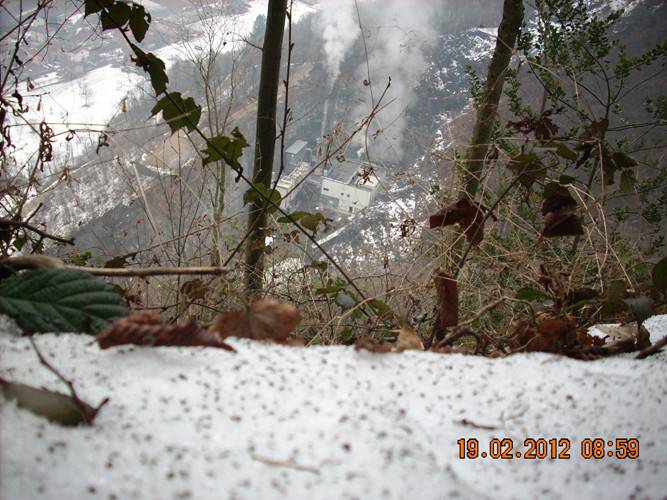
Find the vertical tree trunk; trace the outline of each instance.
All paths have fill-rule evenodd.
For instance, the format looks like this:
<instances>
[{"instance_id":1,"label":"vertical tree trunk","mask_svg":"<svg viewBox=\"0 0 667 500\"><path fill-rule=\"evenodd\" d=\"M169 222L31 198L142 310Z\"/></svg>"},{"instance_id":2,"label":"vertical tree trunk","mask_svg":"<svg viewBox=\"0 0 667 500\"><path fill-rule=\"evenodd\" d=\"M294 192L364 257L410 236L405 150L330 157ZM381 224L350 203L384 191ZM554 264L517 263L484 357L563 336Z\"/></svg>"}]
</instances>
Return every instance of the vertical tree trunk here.
<instances>
[{"instance_id":1,"label":"vertical tree trunk","mask_svg":"<svg viewBox=\"0 0 667 500\"><path fill-rule=\"evenodd\" d=\"M478 190L485 160L497 117L498 107L503 88L505 74L510 62L514 47L517 40L524 14L523 0L504 0L502 20L498 30L496 45L488 69L483 98L477 111L476 119L470 144L466 152L463 177L462 181L463 195L474 201ZM452 312L447 309L453 307L452 300L458 301L458 296L454 299L448 296L445 301L445 296L439 293L440 308L435 321L433 333L426 344L430 346L434 339L438 341L443 339L446 334L446 327L451 325L446 320ZM435 280L438 290L443 279L455 279L463 262L459 261L453 267L451 276L443 269L436 273ZM461 253L464 239L459 238L459 243L455 245L454 254Z\"/></svg>"},{"instance_id":2,"label":"vertical tree trunk","mask_svg":"<svg viewBox=\"0 0 667 500\"><path fill-rule=\"evenodd\" d=\"M277 96L279 84L282 43L286 18L287 0L269 0L263 48L258 101L255 156L254 160L253 183L263 183L265 187L270 188L273 169L273 162L276 134L276 116ZM246 249L246 268L245 272L246 292L248 297L256 296L262 291L264 268L264 231L267 220L264 200L259 199L251 204L248 221L248 230L250 234Z\"/></svg>"},{"instance_id":3,"label":"vertical tree trunk","mask_svg":"<svg viewBox=\"0 0 667 500\"><path fill-rule=\"evenodd\" d=\"M504 0L502 21L499 27L495 49L488 68L484 95L478 109L470 145L465 155L464 191L470 199L474 199L477 192L486 156L497 116L498 105L503 89L504 79L520 29L524 13L523 0Z\"/></svg>"}]
</instances>

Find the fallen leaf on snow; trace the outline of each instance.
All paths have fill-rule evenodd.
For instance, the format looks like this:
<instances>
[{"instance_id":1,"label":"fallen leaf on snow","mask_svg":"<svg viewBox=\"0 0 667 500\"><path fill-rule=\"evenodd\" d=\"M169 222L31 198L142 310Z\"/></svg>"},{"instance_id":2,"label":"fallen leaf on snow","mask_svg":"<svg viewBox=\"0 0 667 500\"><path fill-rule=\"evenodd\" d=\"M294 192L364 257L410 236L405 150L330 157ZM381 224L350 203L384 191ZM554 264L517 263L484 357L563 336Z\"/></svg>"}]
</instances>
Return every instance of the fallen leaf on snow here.
<instances>
[{"instance_id":1,"label":"fallen leaf on snow","mask_svg":"<svg viewBox=\"0 0 667 500\"><path fill-rule=\"evenodd\" d=\"M114 346L128 344L144 346L191 346L214 347L234 351L232 347L224 342L222 338L214 332L205 329L193 321L183 325L163 323L157 311L140 311L115 321L111 324L96 337L100 347L104 349Z\"/></svg>"},{"instance_id":2,"label":"fallen leaf on snow","mask_svg":"<svg viewBox=\"0 0 667 500\"><path fill-rule=\"evenodd\" d=\"M259 340L285 341L300 322L301 317L296 307L287 303L272 299L263 299L252 304L244 311L228 311L215 318L209 330L217 334L223 339L231 336Z\"/></svg>"}]
</instances>

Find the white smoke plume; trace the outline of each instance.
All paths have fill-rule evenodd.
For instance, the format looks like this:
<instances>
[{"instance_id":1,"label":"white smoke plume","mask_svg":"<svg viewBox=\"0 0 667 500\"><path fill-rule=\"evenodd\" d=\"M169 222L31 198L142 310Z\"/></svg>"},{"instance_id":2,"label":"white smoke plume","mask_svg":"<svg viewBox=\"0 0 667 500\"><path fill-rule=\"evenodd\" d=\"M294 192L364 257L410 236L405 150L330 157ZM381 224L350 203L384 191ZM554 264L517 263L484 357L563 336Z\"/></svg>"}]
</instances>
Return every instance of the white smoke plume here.
<instances>
[{"instance_id":1,"label":"white smoke plume","mask_svg":"<svg viewBox=\"0 0 667 500\"><path fill-rule=\"evenodd\" d=\"M327 61L327 68L332 86L340 73L340 66L347 52L359 35L359 31L354 11L354 5L353 0L324 0L318 5L321 13L318 22L322 35Z\"/></svg>"},{"instance_id":2,"label":"white smoke plume","mask_svg":"<svg viewBox=\"0 0 667 500\"><path fill-rule=\"evenodd\" d=\"M406 121L405 112L416 100L415 89L428 65L424 52L424 47L435 42L439 34L433 25L444 8L445 1L420 0L357 0L368 53L368 64L370 71L370 87L362 83L369 78L364 54L363 61L355 71L353 78L358 83L357 104L353 109L350 118L358 119L368 114L372 108L370 89L373 93L373 97L376 102L391 76L391 86L382 103L392 102L379 115L370 133L381 127L382 131L374 142L373 152L385 159L398 160L401 154L401 143L405 135ZM320 4L324 44L330 76L339 77L340 63L361 33L354 0L323 0Z\"/></svg>"}]
</instances>

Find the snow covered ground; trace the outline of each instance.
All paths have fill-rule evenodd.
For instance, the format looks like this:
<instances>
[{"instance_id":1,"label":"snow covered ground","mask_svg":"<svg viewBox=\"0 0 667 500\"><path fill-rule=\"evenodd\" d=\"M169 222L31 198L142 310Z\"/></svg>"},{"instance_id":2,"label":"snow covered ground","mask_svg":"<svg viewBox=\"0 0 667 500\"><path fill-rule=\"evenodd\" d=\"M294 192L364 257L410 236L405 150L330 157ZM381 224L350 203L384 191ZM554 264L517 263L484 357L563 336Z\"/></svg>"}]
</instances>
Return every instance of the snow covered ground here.
<instances>
[{"instance_id":1,"label":"snow covered ground","mask_svg":"<svg viewBox=\"0 0 667 500\"><path fill-rule=\"evenodd\" d=\"M415 352L376 354L347 347L296 348L234 340L237 353L199 348L117 348L101 351L90 337L75 335L42 335L36 339L44 354L76 383L81 396L94 405L108 395L111 399L92 427L63 428L27 412L0 398L0 497L6 500L39 498L170 499L186 498L207 499L430 499L463 498L663 499L667 493L667 353L636 361L630 356L584 362L542 353L519 354L503 359ZM493 437L514 439L514 451L525 451L524 438L570 438L572 459L458 459L457 439L478 438L483 452ZM39 364L27 340L7 333L0 334L0 377L63 391L62 384ZM581 459L581 441L585 438L638 438L640 445L639 459ZM646 322L654 340L667 333L667 315Z\"/></svg>"}]
</instances>

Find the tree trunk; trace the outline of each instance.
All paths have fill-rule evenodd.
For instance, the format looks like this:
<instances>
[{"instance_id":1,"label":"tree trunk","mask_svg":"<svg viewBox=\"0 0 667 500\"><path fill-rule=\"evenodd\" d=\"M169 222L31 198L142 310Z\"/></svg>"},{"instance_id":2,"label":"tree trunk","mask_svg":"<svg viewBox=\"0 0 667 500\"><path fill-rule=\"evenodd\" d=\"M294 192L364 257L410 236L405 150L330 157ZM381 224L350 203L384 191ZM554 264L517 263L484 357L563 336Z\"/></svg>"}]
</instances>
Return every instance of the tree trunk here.
<instances>
[{"instance_id":1,"label":"tree trunk","mask_svg":"<svg viewBox=\"0 0 667 500\"><path fill-rule=\"evenodd\" d=\"M253 183L261 183L268 189L271 185L276 134L276 118L277 96L279 86L282 45L286 16L287 0L269 0L263 48L258 101L255 156L254 160ZM246 293L249 298L257 295L262 291L264 268L264 233L267 218L264 200L259 199L250 204L248 223L249 236L246 249L246 268L245 273Z\"/></svg>"},{"instance_id":2,"label":"tree trunk","mask_svg":"<svg viewBox=\"0 0 667 500\"><path fill-rule=\"evenodd\" d=\"M496 45L488 69L483 98L477 111L476 119L470 144L466 152L463 177L463 195L474 201L478 190L486 156L498 113L498 107L503 88L505 74L510 62L513 51L520 29L524 14L523 0L504 0L502 20L498 30ZM449 301L444 301L440 298L441 305L436 318L432 335L427 344L431 344L433 340L443 340L448 324L443 324L448 313L447 309ZM451 269L450 274L441 268L435 275L436 286L442 278L455 280L464 262L455 257L453 267L449 262L445 263L445 267ZM462 252L464 242L463 238L459 238L453 249L454 256Z\"/></svg>"},{"instance_id":3,"label":"tree trunk","mask_svg":"<svg viewBox=\"0 0 667 500\"><path fill-rule=\"evenodd\" d=\"M523 0L504 0L503 14L493 55L488 68L484 95L478 109L470 145L465 155L464 191L470 199L474 199L478 189L485 159L497 117L498 104L503 90L504 79L520 29L524 14Z\"/></svg>"}]
</instances>

